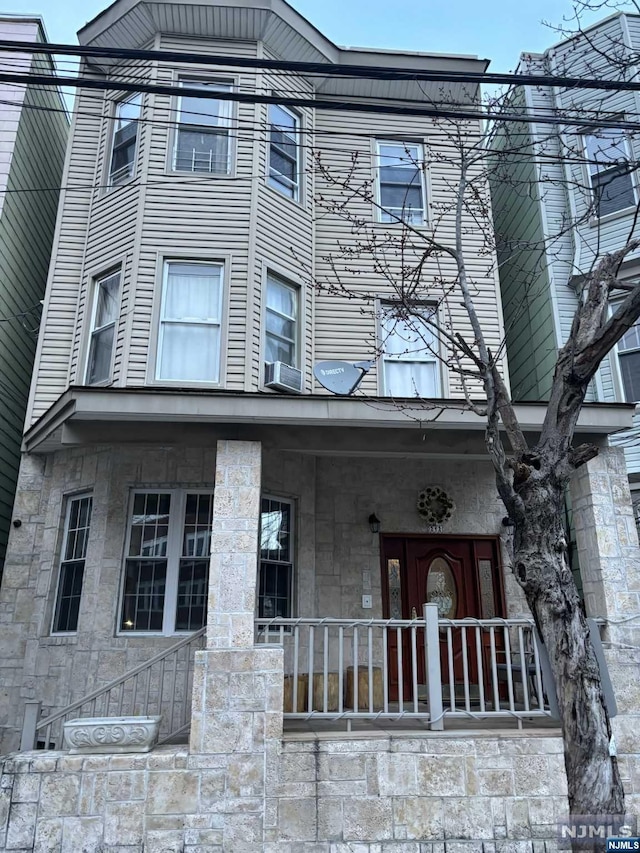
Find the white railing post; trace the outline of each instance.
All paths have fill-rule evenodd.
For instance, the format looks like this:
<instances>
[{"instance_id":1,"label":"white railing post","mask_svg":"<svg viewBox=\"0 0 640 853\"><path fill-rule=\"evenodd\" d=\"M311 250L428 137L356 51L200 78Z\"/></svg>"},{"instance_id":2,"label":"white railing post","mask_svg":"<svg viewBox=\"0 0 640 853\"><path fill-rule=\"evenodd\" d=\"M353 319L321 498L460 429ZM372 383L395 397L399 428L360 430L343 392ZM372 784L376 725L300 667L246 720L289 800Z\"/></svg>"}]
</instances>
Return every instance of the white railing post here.
<instances>
[{"instance_id":1,"label":"white railing post","mask_svg":"<svg viewBox=\"0 0 640 853\"><path fill-rule=\"evenodd\" d=\"M40 716L41 706L41 701L27 701L25 704L25 711L21 736L20 751L30 751L35 749L36 741L36 725Z\"/></svg>"},{"instance_id":2,"label":"white railing post","mask_svg":"<svg viewBox=\"0 0 640 853\"><path fill-rule=\"evenodd\" d=\"M427 696L430 718L430 729L435 730L444 730L441 672L438 615L438 604L424 604L423 608L425 624L425 656Z\"/></svg>"}]
</instances>

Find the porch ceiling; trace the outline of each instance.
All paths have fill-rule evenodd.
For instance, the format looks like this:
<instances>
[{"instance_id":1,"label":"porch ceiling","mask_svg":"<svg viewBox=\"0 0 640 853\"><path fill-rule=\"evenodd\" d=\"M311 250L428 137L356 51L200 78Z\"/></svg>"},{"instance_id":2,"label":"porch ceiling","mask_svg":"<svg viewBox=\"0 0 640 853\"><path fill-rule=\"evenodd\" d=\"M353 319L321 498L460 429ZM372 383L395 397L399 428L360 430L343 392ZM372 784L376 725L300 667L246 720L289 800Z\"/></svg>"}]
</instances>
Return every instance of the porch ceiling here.
<instances>
[{"instance_id":1,"label":"porch ceiling","mask_svg":"<svg viewBox=\"0 0 640 853\"><path fill-rule=\"evenodd\" d=\"M93 434L93 444L103 435L102 441L167 441L177 428L192 425L212 435L212 425L219 438L221 431L232 432L233 437L277 437L277 445L308 452L385 454L448 453L458 456L483 455L482 437L485 421L467 409L461 400L413 401L393 401L384 398L336 397L325 395L287 396L268 393L237 393L166 390L71 387L25 434L23 448L27 452L48 452L69 444L83 444ZM626 404L588 404L582 408L575 439L602 442L608 434L631 427L634 406ZM546 406L540 403L516 404L516 413L525 432L537 434L543 422ZM428 433L430 437L427 447L424 439ZM114 428L122 423L124 431Z\"/></svg>"}]
</instances>

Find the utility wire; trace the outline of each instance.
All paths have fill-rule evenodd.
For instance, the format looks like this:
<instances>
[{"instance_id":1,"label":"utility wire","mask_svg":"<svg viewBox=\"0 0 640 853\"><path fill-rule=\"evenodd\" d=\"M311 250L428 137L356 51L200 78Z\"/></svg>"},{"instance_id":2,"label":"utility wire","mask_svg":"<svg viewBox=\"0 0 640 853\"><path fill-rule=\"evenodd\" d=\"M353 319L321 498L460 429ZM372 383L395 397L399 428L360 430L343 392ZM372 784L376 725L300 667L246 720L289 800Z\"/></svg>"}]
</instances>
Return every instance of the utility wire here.
<instances>
[{"instance_id":1,"label":"utility wire","mask_svg":"<svg viewBox=\"0 0 640 853\"><path fill-rule=\"evenodd\" d=\"M625 81L545 75L530 75L507 73L444 71L427 70L415 67L409 69L392 66L386 68L325 62L301 62L244 57L214 56L208 54L163 50L148 50L61 44L46 44L8 40L0 40L0 51L41 53L125 60L160 61L174 63L226 66L253 69L266 69L287 71L309 76L358 78L384 80L488 84L504 84L520 86L539 86L584 89L597 89L621 91L640 91L640 81Z\"/></svg>"},{"instance_id":2,"label":"utility wire","mask_svg":"<svg viewBox=\"0 0 640 853\"><path fill-rule=\"evenodd\" d=\"M306 107L318 110L360 112L381 115L418 116L430 118L444 118L453 120L513 122L565 126L584 126L587 122L590 128L611 128L609 120L591 118L586 120L583 114L558 116L505 113L498 111L482 110L430 108L400 105L404 99L394 99L396 104L330 99L291 97L282 94L274 95L247 94L235 91L213 91L185 86L150 84L143 85L119 81L98 80L85 77L64 77L35 74L14 74L1 72L0 82L13 82L44 86L60 85L76 88L118 91L137 93L149 93L191 97L201 99L230 101L248 104L264 103L302 108ZM640 130L640 122L619 121L615 127L626 130Z\"/></svg>"}]
</instances>

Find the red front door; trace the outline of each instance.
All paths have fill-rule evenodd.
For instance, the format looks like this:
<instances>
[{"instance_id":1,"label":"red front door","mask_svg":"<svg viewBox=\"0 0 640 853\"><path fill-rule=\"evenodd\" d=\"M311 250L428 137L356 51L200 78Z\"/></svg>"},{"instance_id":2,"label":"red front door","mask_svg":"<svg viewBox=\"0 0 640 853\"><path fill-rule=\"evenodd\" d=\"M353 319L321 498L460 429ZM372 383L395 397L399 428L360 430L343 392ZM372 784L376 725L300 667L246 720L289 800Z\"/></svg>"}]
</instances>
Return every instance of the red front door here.
<instances>
[{"instance_id":1,"label":"red front door","mask_svg":"<svg viewBox=\"0 0 640 853\"><path fill-rule=\"evenodd\" d=\"M469 537L429 536L416 537L382 536L383 600L385 617L407 619L422 617L424 603L437 603L441 618L460 619L465 617L488 618L503 615L503 594L498 558L498 540L494 537L473 538ZM398 654L397 632L391 631L389 638L389 691L391 700L398 700L400 677L402 681L402 695L405 700L412 699L414 678L411 669L412 650L410 633L403 630L401 655ZM452 632L453 655L453 677L456 684L463 681L463 644L460 630ZM466 639L466 666L470 681L477 679L477 655L474 632L468 632ZM423 632L419 630L417 640L417 680L419 685L426 684ZM449 684L450 678L447 650L447 637L443 633L441 656L442 681Z\"/></svg>"}]
</instances>

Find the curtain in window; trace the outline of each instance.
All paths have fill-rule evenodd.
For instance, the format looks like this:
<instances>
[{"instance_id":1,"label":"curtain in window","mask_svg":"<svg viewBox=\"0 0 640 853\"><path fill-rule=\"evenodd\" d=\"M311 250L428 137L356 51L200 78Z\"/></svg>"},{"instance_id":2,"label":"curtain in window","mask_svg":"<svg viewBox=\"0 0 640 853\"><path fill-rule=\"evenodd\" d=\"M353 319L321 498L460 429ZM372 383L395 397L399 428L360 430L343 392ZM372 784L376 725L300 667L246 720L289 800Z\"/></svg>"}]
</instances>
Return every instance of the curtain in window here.
<instances>
[{"instance_id":1,"label":"curtain in window","mask_svg":"<svg viewBox=\"0 0 640 853\"><path fill-rule=\"evenodd\" d=\"M218 382L220 365L220 335L221 267L201 264L176 264L168 265L162 313L159 367L159 379Z\"/></svg>"}]
</instances>

